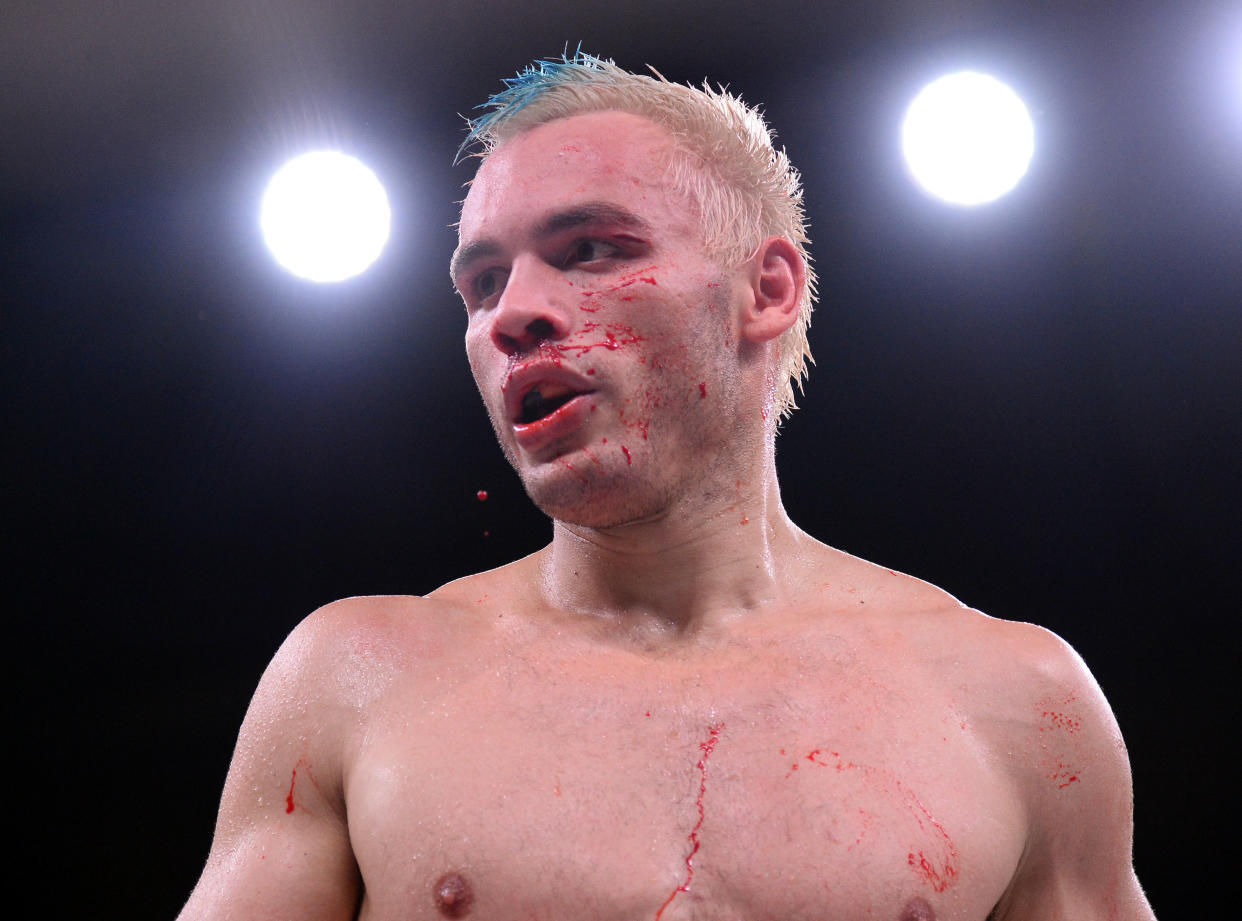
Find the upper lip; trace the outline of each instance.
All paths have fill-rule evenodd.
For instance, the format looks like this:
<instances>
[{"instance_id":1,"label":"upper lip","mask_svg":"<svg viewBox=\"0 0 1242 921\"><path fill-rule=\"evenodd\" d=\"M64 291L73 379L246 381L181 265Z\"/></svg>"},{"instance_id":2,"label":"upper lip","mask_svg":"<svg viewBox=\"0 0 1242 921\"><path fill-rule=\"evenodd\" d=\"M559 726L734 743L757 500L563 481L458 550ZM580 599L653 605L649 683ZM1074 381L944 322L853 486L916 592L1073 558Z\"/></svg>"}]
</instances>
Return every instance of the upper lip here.
<instances>
[{"instance_id":1,"label":"upper lip","mask_svg":"<svg viewBox=\"0 0 1242 921\"><path fill-rule=\"evenodd\" d=\"M531 390L544 383L556 384L580 394L595 391L589 381L583 376L564 367L560 362L537 358L514 365L505 376L502 389L507 417L513 422L518 422L523 415L522 400Z\"/></svg>"}]
</instances>

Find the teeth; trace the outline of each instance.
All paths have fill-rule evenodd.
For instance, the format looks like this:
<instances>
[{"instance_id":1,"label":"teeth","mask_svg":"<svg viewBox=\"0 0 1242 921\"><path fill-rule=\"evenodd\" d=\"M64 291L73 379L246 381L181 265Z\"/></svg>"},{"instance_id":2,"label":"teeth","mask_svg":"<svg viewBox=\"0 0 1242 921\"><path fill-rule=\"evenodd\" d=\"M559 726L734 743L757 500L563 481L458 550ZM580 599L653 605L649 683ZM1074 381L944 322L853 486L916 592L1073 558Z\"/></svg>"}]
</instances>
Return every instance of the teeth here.
<instances>
[{"instance_id":1,"label":"teeth","mask_svg":"<svg viewBox=\"0 0 1242 921\"><path fill-rule=\"evenodd\" d=\"M545 382L536 386L526 393L521 402L521 422L529 423L549 415L575 395L576 391L568 387Z\"/></svg>"},{"instance_id":2,"label":"teeth","mask_svg":"<svg viewBox=\"0 0 1242 921\"><path fill-rule=\"evenodd\" d=\"M573 392L571 388L561 385L549 382L542 382L535 387L531 392L537 394L547 401Z\"/></svg>"}]
</instances>

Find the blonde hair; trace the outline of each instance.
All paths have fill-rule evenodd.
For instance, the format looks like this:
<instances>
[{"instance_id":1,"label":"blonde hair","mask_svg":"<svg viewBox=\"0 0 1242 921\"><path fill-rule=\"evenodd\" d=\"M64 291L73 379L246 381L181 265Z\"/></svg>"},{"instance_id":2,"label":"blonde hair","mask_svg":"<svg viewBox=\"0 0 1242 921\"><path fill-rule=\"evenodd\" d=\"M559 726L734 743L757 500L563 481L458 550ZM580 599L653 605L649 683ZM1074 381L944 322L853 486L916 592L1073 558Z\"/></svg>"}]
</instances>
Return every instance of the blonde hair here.
<instances>
[{"instance_id":1,"label":"blonde hair","mask_svg":"<svg viewBox=\"0 0 1242 921\"><path fill-rule=\"evenodd\" d=\"M774 148L772 132L761 113L724 89L713 90L706 82L702 89L670 82L652 68L654 77L630 73L607 61L580 51L559 60L538 61L504 83L506 87L478 108L491 110L469 122L469 133L458 154L477 144L483 158L508 139L547 122L589 112L620 111L648 118L671 133L677 151L670 166L671 185L698 205L709 256L727 266L737 266L752 256L765 238L779 235L794 244L806 264L806 283L800 294L797 321L779 339L780 369L775 415L782 420L795 408L794 385L800 390L812 362L807 333L816 296L816 282L807 247L809 242L799 174L784 151Z\"/></svg>"}]
</instances>

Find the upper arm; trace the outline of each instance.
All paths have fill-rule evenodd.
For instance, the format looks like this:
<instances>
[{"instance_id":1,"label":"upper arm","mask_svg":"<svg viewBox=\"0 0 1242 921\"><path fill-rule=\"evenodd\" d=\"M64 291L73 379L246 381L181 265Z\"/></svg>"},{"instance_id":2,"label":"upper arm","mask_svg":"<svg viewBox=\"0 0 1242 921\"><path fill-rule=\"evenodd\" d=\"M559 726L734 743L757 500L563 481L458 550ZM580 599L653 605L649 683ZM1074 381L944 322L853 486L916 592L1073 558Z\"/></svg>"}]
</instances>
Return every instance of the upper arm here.
<instances>
[{"instance_id":1,"label":"upper arm","mask_svg":"<svg viewBox=\"0 0 1242 921\"><path fill-rule=\"evenodd\" d=\"M243 723L225 785L210 854L201 877L180 916L183 921L218 919L343 919L355 916L360 883L346 830L342 780L342 756L351 707L332 676L337 629L331 609L323 609L305 620L287 639L264 674Z\"/></svg>"},{"instance_id":2,"label":"upper arm","mask_svg":"<svg viewBox=\"0 0 1242 921\"><path fill-rule=\"evenodd\" d=\"M1046 921L1051 918L1108 921L1155 921L1132 868L1133 808L1129 759L1116 720L1098 685L1078 654L1057 636L1039 628L1022 625L1016 633L1021 648L1014 651L1030 665L1011 699L1006 745L1028 816L1028 838L1023 858L998 915L1004 921Z\"/></svg>"}]
</instances>

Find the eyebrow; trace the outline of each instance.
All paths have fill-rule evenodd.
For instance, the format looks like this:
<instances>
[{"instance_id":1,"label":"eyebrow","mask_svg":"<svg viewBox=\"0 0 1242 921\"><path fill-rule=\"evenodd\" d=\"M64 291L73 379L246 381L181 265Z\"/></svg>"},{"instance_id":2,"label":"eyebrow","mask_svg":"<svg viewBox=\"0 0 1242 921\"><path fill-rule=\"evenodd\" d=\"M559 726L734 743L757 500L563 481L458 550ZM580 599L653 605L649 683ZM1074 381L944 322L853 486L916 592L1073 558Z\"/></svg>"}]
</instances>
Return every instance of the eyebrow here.
<instances>
[{"instance_id":1,"label":"eyebrow","mask_svg":"<svg viewBox=\"0 0 1242 921\"><path fill-rule=\"evenodd\" d=\"M642 233L650 232L650 225L647 221L625 208L610 202L598 201L584 203L562 211L556 212L542 219L534 228L535 238L545 238L575 227L600 224L617 226ZM451 276L455 281L469 264L499 255L502 249L501 245L493 239L484 238L459 247L453 254L450 266Z\"/></svg>"}]
</instances>

